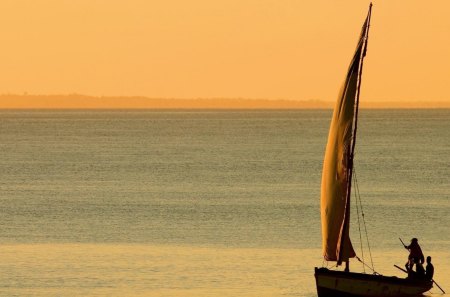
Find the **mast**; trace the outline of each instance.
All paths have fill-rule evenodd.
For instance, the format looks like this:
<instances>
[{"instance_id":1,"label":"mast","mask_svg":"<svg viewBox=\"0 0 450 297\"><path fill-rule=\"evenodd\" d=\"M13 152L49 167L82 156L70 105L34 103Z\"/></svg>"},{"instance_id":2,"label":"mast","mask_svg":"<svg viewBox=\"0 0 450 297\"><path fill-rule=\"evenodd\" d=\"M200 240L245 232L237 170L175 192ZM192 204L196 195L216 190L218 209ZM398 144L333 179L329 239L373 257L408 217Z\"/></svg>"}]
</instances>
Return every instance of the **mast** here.
<instances>
[{"instance_id":1,"label":"mast","mask_svg":"<svg viewBox=\"0 0 450 297\"><path fill-rule=\"evenodd\" d=\"M345 213L345 217L343 227L343 232L349 233L349 228L347 228L350 222L350 210L351 190L353 167L353 163L356 140L357 125L359 106L359 99L362 77L363 63L365 55L366 55L371 16L372 4L370 2L364 39L364 44L359 57L360 61L359 65L356 97L354 109L354 116L352 133L351 148L347 153L347 162L348 166L347 177L347 189L346 196ZM337 263L339 264L342 263L342 255L343 245L345 241L341 239L340 246L340 250ZM346 264L345 271L349 271L349 260L346 260ZM345 236L349 237L349 234L345 234Z\"/></svg>"}]
</instances>

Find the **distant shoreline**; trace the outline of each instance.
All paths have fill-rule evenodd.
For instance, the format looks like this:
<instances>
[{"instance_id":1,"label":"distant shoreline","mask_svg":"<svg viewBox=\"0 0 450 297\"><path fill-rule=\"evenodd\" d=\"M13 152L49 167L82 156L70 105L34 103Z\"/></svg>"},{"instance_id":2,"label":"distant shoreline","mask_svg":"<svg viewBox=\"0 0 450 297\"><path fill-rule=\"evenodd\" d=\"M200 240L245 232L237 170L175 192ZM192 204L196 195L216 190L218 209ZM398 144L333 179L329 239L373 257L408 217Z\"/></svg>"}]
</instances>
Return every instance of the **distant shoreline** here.
<instances>
[{"instance_id":1,"label":"distant shoreline","mask_svg":"<svg viewBox=\"0 0 450 297\"><path fill-rule=\"evenodd\" d=\"M253 99L237 98L217 98L207 99L203 98L191 99L163 98L153 98L134 96L112 97L98 97L75 94L67 95L25 95L5 94L0 96L0 109L6 110L17 109L49 109L53 110L70 109L83 109L134 110L138 109L157 110L236 110L263 109L277 109L281 110L298 109L332 109L334 106L334 102L315 100L300 101L290 100ZM362 100L360 104L360 108L371 109L445 109L450 108L450 102L427 102L423 101L405 102L396 101L384 102L365 102Z\"/></svg>"}]
</instances>

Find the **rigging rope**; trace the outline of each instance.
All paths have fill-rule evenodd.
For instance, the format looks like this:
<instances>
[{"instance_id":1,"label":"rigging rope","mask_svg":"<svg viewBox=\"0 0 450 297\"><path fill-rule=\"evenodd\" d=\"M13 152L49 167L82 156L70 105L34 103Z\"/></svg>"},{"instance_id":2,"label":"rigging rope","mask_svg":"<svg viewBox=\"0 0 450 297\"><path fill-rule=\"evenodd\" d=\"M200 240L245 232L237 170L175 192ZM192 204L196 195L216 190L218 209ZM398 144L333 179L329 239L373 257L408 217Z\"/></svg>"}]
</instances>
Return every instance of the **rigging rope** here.
<instances>
[{"instance_id":1,"label":"rigging rope","mask_svg":"<svg viewBox=\"0 0 450 297\"><path fill-rule=\"evenodd\" d=\"M358 230L359 230L360 244L361 252L363 261L362 261L357 257L358 260L362 263L363 263L363 270L365 274L364 258L364 253L362 237L360 218L358 203L358 201L359 200L355 199L355 203L357 212ZM354 181L355 188L357 188L356 177L356 175ZM356 197L356 192L355 195Z\"/></svg>"},{"instance_id":2,"label":"rigging rope","mask_svg":"<svg viewBox=\"0 0 450 297\"><path fill-rule=\"evenodd\" d=\"M356 255L356 259L362 263L364 265L362 266L367 266L369 269L373 271L373 274L377 275L381 275L373 269L373 268L368 265L358 257Z\"/></svg>"},{"instance_id":3,"label":"rigging rope","mask_svg":"<svg viewBox=\"0 0 450 297\"><path fill-rule=\"evenodd\" d=\"M355 186L355 190L356 188L355 194L357 198L357 204L359 200L359 206L361 210L361 214L363 222L366 238L367 243L372 267L370 269L376 273L374 266L373 259L371 252L371 249L366 225L364 212L362 207L362 203L361 196L359 192L359 189L357 181L356 172L354 168L353 169L354 180ZM359 210L358 212L358 225L359 223ZM365 266L366 264L358 258ZM361 236L361 231L360 233L360 238Z\"/></svg>"}]
</instances>

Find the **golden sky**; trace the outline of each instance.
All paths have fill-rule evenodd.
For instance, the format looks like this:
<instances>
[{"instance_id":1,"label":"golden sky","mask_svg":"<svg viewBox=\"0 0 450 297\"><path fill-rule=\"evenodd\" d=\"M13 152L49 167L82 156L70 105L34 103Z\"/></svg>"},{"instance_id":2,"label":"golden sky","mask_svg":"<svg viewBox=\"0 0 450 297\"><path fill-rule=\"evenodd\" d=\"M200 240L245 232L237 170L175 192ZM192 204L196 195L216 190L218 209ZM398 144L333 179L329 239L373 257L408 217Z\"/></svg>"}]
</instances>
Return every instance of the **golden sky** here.
<instances>
[{"instance_id":1,"label":"golden sky","mask_svg":"<svg viewBox=\"0 0 450 297\"><path fill-rule=\"evenodd\" d=\"M60 94L79 93L97 96L106 95L139 95L158 98L194 98L229 97L334 101L343 80L370 2L359 0L334 1L266 0L1 0L0 5L0 32L1 44L0 67L0 93ZM361 97L370 101L450 101L450 0L423 1L383 0L374 2L368 52L365 62Z\"/></svg>"}]
</instances>

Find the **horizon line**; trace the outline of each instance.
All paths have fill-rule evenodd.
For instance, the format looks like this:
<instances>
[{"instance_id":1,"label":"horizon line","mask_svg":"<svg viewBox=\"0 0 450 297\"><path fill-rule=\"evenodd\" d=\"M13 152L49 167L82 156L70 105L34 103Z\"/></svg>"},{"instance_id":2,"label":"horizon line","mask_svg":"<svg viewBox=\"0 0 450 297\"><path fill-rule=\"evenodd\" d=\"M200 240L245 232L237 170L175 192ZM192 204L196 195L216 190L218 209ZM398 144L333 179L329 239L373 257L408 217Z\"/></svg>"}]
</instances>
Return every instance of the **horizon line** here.
<instances>
[{"instance_id":1,"label":"horizon line","mask_svg":"<svg viewBox=\"0 0 450 297\"><path fill-rule=\"evenodd\" d=\"M335 106L335 101L329 101L314 99L304 100L282 99L244 98L243 97L231 98L224 97L202 98L163 98L140 96L92 96L75 93L67 94L33 95L35 94L0 94L0 109L156 109L160 110L169 109L331 109ZM429 109L450 108L450 102L440 101L411 101L407 102L399 100L381 101L368 101L360 100L360 107L364 109Z\"/></svg>"}]
</instances>

